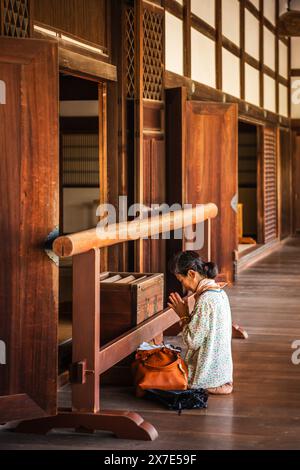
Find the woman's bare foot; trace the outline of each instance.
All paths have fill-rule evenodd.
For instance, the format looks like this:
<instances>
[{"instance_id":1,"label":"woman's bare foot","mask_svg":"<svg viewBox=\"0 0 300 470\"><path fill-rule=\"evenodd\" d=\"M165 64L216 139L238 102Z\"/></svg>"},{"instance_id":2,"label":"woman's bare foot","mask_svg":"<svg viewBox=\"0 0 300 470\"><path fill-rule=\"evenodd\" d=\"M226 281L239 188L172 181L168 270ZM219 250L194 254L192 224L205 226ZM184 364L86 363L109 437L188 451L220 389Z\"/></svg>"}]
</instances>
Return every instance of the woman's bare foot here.
<instances>
[{"instance_id":1,"label":"woman's bare foot","mask_svg":"<svg viewBox=\"0 0 300 470\"><path fill-rule=\"evenodd\" d=\"M232 393L233 389L233 385L232 383L228 383L218 387L206 389L206 390L209 394L218 395L228 395Z\"/></svg>"}]
</instances>

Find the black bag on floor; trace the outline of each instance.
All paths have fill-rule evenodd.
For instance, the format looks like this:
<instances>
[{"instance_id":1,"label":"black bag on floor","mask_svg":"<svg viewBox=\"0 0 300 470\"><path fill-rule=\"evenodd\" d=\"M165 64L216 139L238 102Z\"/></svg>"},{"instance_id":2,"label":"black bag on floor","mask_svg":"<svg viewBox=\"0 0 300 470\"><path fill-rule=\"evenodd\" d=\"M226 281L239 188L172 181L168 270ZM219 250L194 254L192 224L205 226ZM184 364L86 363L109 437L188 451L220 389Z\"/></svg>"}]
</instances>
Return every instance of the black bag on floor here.
<instances>
[{"instance_id":1,"label":"black bag on floor","mask_svg":"<svg viewBox=\"0 0 300 470\"><path fill-rule=\"evenodd\" d=\"M204 389L190 389L182 391L183 390L170 390L170 391L154 389L148 389L146 392L146 398L157 400L166 406L171 410L176 410L181 414L182 409L196 409L207 408L208 394Z\"/></svg>"}]
</instances>

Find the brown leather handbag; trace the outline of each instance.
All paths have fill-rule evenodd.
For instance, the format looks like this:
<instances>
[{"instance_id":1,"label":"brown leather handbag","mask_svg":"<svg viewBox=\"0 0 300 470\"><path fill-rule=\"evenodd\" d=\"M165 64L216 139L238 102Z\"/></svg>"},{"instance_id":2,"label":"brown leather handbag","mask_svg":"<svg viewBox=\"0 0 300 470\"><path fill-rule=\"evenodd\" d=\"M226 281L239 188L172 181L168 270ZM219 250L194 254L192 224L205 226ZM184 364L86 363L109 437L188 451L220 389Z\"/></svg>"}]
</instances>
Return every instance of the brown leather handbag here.
<instances>
[{"instance_id":1,"label":"brown leather handbag","mask_svg":"<svg viewBox=\"0 0 300 470\"><path fill-rule=\"evenodd\" d=\"M140 350L136 353L135 360L132 365L132 369L136 388L136 396L141 397L145 395L145 390L149 389L172 390L186 390L188 387L188 370L186 365L179 352L166 347L149 350Z\"/></svg>"}]
</instances>

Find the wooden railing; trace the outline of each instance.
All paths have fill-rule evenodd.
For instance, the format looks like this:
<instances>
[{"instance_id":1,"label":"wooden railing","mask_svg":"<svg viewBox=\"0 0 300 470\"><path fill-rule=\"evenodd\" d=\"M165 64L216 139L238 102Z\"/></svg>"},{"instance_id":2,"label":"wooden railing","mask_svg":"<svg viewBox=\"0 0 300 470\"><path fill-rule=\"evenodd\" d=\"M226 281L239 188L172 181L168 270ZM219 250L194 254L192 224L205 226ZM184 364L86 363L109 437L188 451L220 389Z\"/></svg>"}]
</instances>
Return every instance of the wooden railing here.
<instances>
[{"instance_id":1,"label":"wooden railing","mask_svg":"<svg viewBox=\"0 0 300 470\"><path fill-rule=\"evenodd\" d=\"M214 204L206 204L200 211L196 208L183 210L133 222L126 222L109 226L107 230L100 232L94 229L56 239L53 249L58 256L63 257L73 256L73 286L72 375L72 410L59 413L57 416L33 422L30 426L23 425L22 430L27 432L40 426L43 431L59 427L73 427L91 430L99 429L113 431L118 437L148 440L154 440L158 434L156 430L150 423L146 423L140 415L127 411L100 411L100 375L136 350L141 343L152 339L158 336L171 326L180 320L173 309L167 308L151 317L123 335L100 348L100 274L101 270L100 261L100 249L115 244L145 237L149 233L153 235L187 227L193 224L198 224L217 216L218 210ZM119 237L108 237L116 232ZM193 297L190 297L189 301L192 308ZM208 223L209 231L210 238L210 223Z\"/></svg>"},{"instance_id":2,"label":"wooden railing","mask_svg":"<svg viewBox=\"0 0 300 470\"><path fill-rule=\"evenodd\" d=\"M192 208L173 212L148 218L115 224L109 225L106 229L102 228L97 229L95 228L70 235L57 238L54 243L53 249L56 254L61 257L68 257L83 253L96 248L102 248L132 240L137 240L149 235L154 235L165 232L187 227L193 224L197 224L209 219L216 217L218 209L215 204L209 203L198 208ZM119 237L114 237L115 232Z\"/></svg>"}]
</instances>

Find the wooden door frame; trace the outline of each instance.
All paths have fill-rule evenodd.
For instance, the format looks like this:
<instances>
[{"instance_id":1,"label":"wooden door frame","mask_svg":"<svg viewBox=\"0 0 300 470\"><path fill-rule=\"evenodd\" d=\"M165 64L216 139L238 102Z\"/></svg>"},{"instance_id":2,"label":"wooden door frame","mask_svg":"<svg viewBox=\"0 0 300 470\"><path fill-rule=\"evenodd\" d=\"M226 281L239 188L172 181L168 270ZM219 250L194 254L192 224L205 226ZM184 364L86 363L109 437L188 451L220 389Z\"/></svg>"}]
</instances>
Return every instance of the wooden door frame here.
<instances>
[{"instance_id":1,"label":"wooden door frame","mask_svg":"<svg viewBox=\"0 0 300 470\"><path fill-rule=\"evenodd\" d=\"M108 85L107 81L96 76L88 76L78 69L77 71L68 72L68 75L87 81L93 81L98 83L98 102L99 134L99 203L103 204L108 202L108 170L107 147L108 142L107 137L107 112L108 114L107 91ZM62 165L61 145L59 145L60 152L59 153L60 179L59 191L60 193L60 208L59 223L60 227L63 227L63 206ZM105 271L108 270L108 249L103 249L101 253L101 265ZM64 68L59 67L59 74L66 73ZM105 182L101 185L101 179ZM59 136L61 143L61 132Z\"/></svg>"}]
</instances>

